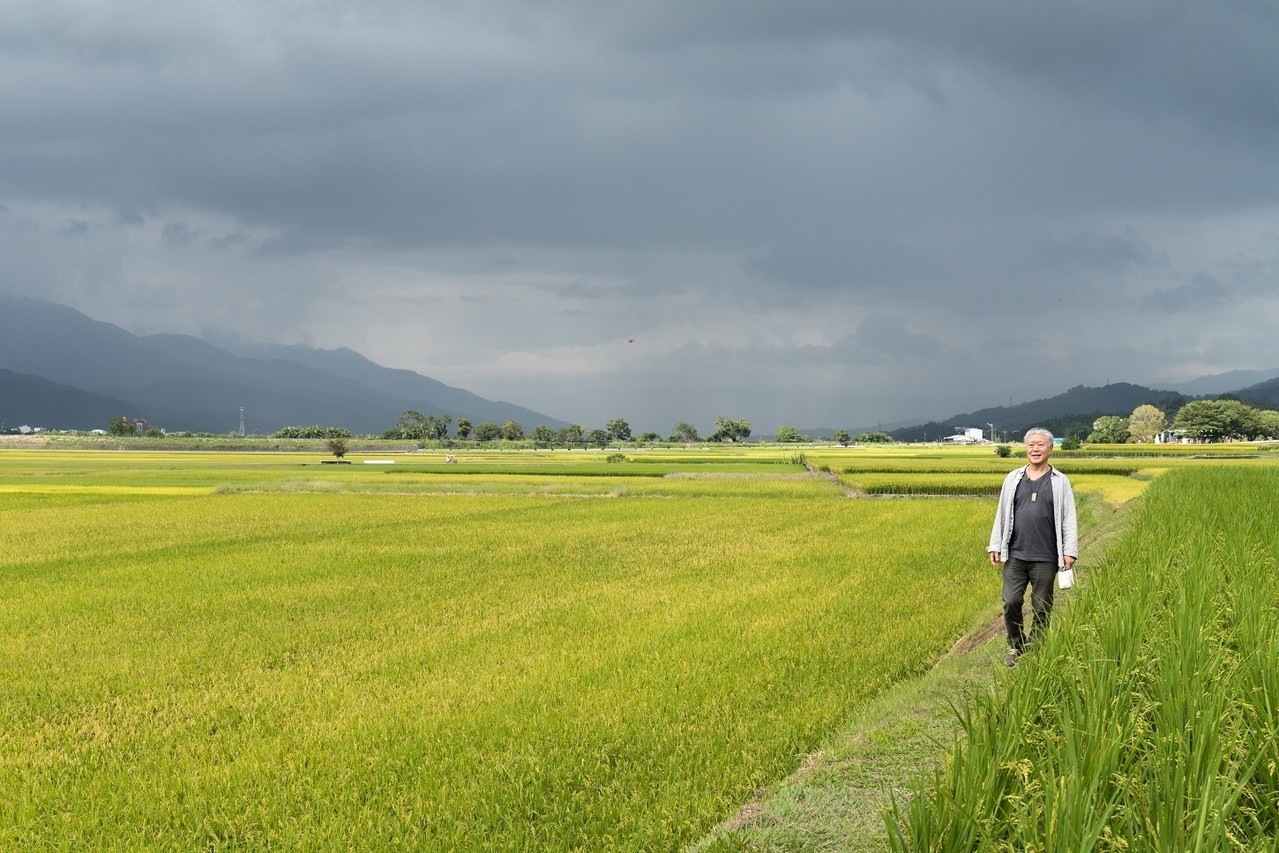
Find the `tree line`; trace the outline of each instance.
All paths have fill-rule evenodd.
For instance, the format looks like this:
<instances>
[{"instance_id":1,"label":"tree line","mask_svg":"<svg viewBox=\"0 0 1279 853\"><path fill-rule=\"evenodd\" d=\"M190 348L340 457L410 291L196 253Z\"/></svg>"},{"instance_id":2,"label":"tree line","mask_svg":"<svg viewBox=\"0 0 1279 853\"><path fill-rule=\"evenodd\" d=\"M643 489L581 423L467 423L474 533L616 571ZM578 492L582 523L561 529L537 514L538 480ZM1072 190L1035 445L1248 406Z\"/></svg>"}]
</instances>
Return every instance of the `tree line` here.
<instances>
[{"instance_id":1,"label":"tree line","mask_svg":"<svg viewBox=\"0 0 1279 853\"><path fill-rule=\"evenodd\" d=\"M1279 436L1279 412L1247 404L1228 395L1213 400L1197 400L1181 405L1170 422L1163 410L1149 404L1138 406L1127 418L1108 414L1093 421L1092 430L1084 440L1090 443L1124 443L1153 441L1166 431L1193 441L1212 442L1237 439L1242 440L1270 439Z\"/></svg>"},{"instance_id":2,"label":"tree line","mask_svg":"<svg viewBox=\"0 0 1279 853\"><path fill-rule=\"evenodd\" d=\"M1091 416L1067 415L1045 420L1042 425L1074 444L1078 442L1117 444L1153 441L1166 432L1197 442L1268 439L1279 437L1279 411L1245 403L1232 395L1224 395L1212 400L1194 400L1181 405L1170 420L1164 410L1153 404L1139 405L1128 417L1106 414ZM724 416L716 418L713 431L703 437L692 423L680 421L666 438L653 431L634 436L627 420L618 418L607 421L604 427L591 429L574 423L554 429L542 423L527 432L514 419L499 423L446 415L426 415L415 410L406 410L392 427L380 434L383 439L425 441L527 441L538 447L603 447L616 442L656 443L741 442L751 437L752 427L749 420ZM286 439L353 439L352 432L335 426L285 426L271 437ZM112 419L107 430L113 435L162 436L162 431L142 421L121 416ZM837 429L830 438L841 445L892 442L895 438L882 431L865 431L853 437L847 429ZM814 441L793 426L779 426L773 438L780 443L801 443Z\"/></svg>"},{"instance_id":3,"label":"tree line","mask_svg":"<svg viewBox=\"0 0 1279 853\"><path fill-rule=\"evenodd\" d=\"M605 446L611 443L637 441L643 443L667 441L674 443L705 441L732 442L743 441L751 435L751 426L748 420L725 417L716 418L714 432L702 438L695 425L681 420L665 440L659 433L646 432L635 437L628 422L620 418L608 420L603 428L589 428L576 423L554 428L539 423L526 433L522 425L511 419L500 425L491 421L474 422L471 418L460 417L455 420L449 415L425 415L412 409L404 412L397 423L382 434L382 438L427 441L444 441L451 440L484 442L499 441L529 441L540 447L561 446L572 447Z\"/></svg>"}]
</instances>

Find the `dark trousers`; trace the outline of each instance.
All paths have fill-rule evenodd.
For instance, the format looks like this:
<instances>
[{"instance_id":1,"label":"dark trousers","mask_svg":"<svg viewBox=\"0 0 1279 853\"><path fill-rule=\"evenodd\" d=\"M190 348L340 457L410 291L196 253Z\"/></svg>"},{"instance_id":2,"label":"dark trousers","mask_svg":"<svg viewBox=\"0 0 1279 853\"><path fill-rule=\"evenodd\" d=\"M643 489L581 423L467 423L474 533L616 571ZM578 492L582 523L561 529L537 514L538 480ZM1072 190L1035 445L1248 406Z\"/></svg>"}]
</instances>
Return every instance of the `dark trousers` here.
<instances>
[{"instance_id":1,"label":"dark trousers","mask_svg":"<svg viewBox=\"0 0 1279 853\"><path fill-rule=\"evenodd\" d=\"M1010 647L1021 651L1029 640L1037 639L1048 623L1054 599L1054 580L1058 568L1056 562L1034 562L1011 558L1003 563L1003 578L1002 595L1008 643ZM1032 589L1032 629L1029 639L1024 631L1023 618L1023 604L1027 585Z\"/></svg>"}]
</instances>

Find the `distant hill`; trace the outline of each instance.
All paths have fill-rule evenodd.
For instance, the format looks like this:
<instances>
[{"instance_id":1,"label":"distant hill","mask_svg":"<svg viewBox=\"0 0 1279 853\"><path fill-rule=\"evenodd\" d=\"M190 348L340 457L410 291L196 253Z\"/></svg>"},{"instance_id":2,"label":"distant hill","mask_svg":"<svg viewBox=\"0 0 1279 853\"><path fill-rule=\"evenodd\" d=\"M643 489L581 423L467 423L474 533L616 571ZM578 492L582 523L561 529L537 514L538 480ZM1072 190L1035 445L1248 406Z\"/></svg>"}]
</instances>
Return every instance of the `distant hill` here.
<instances>
[{"instance_id":1,"label":"distant hill","mask_svg":"<svg viewBox=\"0 0 1279 853\"><path fill-rule=\"evenodd\" d=\"M298 347L263 347L259 356L238 355L192 336L164 334L138 337L116 326L92 319L73 309L44 301L0 295L0 368L87 394L77 414L72 397L64 395L59 417L65 428L101 428L116 414L141 417L171 431L228 432L238 428L240 406L245 407L247 427L253 432L272 433L284 426L314 424L343 427L357 433L379 433L394 425L404 410L413 409L428 414L470 418L473 422L515 420L527 429L541 423L557 428L566 422L512 404L490 401L409 371L386 369L349 350L324 351ZM37 394L36 384L14 385L12 403L32 403L53 393L23 398L22 393ZM101 403L114 400L114 409L103 419ZM30 425L55 427L51 421Z\"/></svg>"},{"instance_id":2,"label":"distant hill","mask_svg":"<svg viewBox=\"0 0 1279 853\"><path fill-rule=\"evenodd\" d=\"M57 429L93 428L105 428L112 417L137 409L135 404L104 395L78 389L39 377L0 369L0 429L11 430L24 425Z\"/></svg>"},{"instance_id":3,"label":"distant hill","mask_svg":"<svg viewBox=\"0 0 1279 853\"><path fill-rule=\"evenodd\" d=\"M1279 376L1238 390L1234 392L1241 400L1265 403L1272 407L1279 405Z\"/></svg>"},{"instance_id":4,"label":"distant hill","mask_svg":"<svg viewBox=\"0 0 1279 853\"><path fill-rule=\"evenodd\" d=\"M1087 418L1087 424L1104 414L1128 416L1137 406L1148 403L1155 405L1171 415L1179 407L1193 398L1174 392L1126 383L1115 383L1099 387L1076 386L1061 394L1012 406L992 407L954 416L945 420L896 429L890 433L895 439L905 441L935 440L950 435L965 427L979 427L986 431L989 424L994 424L998 432L1013 435L1037 425L1059 422L1057 428L1047 427L1056 434L1068 434L1059 421L1069 415L1077 419Z\"/></svg>"},{"instance_id":5,"label":"distant hill","mask_svg":"<svg viewBox=\"0 0 1279 853\"><path fill-rule=\"evenodd\" d=\"M1241 389L1268 381L1279 377L1279 368L1267 370L1237 370L1224 373L1200 377L1187 382L1168 385L1168 389L1180 393L1195 396L1215 395L1225 393L1238 393L1243 396Z\"/></svg>"},{"instance_id":6,"label":"distant hill","mask_svg":"<svg viewBox=\"0 0 1279 853\"><path fill-rule=\"evenodd\" d=\"M492 401L409 370L383 367L349 348L327 350L296 345L244 344L229 344L226 348L242 356L290 361L348 379L397 399L427 399L447 412L465 412L474 422L515 420L527 429L541 423L556 427L566 424L525 408L501 401Z\"/></svg>"}]
</instances>

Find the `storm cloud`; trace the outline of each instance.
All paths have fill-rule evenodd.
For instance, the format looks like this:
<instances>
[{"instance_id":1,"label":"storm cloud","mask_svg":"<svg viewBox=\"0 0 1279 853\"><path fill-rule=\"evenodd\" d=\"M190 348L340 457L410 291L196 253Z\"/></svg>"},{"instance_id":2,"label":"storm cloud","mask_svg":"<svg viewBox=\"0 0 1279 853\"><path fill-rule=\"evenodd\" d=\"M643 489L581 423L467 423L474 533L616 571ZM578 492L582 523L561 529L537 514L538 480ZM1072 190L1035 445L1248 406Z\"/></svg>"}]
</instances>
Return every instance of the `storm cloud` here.
<instances>
[{"instance_id":1,"label":"storm cloud","mask_svg":"<svg viewBox=\"0 0 1279 853\"><path fill-rule=\"evenodd\" d=\"M139 333L165 331L356 349L377 361L590 426L614 417L666 434L679 419L707 428L717 415L749 418L761 434L783 423L812 428L922 420L1106 381L1173 382L1231 369L1276 367L1279 253L1279 8L1268 2L995 3L806 2L456 3L364 2L45 2L6 3L0 44L0 290L57 301Z\"/></svg>"}]
</instances>

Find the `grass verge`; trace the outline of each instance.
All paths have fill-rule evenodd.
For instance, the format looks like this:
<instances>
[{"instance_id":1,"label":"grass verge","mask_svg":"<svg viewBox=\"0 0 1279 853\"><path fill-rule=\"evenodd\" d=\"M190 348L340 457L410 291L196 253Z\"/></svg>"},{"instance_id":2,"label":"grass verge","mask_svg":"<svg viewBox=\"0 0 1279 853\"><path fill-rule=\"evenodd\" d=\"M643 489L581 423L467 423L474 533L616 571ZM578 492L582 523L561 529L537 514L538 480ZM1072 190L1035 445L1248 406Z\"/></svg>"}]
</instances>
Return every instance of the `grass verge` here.
<instances>
[{"instance_id":1,"label":"grass verge","mask_svg":"<svg viewBox=\"0 0 1279 853\"><path fill-rule=\"evenodd\" d=\"M690 850L694 853L727 853L731 851L817 853L881 851L890 849L884 810L908 793L918 777L939 767L963 730L959 711L970 697L996 690L1009 673L1002 665L1004 646L996 583L991 608L974 630L924 675L895 685L859 709L815 752L804 759L799 769L780 783L758 791L753 799ZM1135 501L1116 508L1096 494L1080 494L1078 507L1083 528L1081 578L1087 565L1099 562L1126 526ZM1072 593L1058 593L1058 608L1068 606Z\"/></svg>"},{"instance_id":2,"label":"grass verge","mask_svg":"<svg viewBox=\"0 0 1279 853\"><path fill-rule=\"evenodd\" d=\"M991 639L965 654L946 657L925 675L904 683L876 698L853 716L844 727L779 785L765 790L692 850L704 853L731 851L867 851L887 849L887 832L882 810L890 802L889 791L904 790L923 767L938 763L960 724L950 704L956 697L986 689L994 679L1002 643Z\"/></svg>"},{"instance_id":3,"label":"grass verge","mask_svg":"<svg viewBox=\"0 0 1279 853\"><path fill-rule=\"evenodd\" d=\"M963 710L965 739L957 741L944 769L925 777L894 814L894 850L1279 850L1279 656L1279 533L1273 523L1273 496L1279 487L1279 472L1272 468L1183 471L1159 479L1135 514L1131 531L1115 544L1111 558L1098 567L1065 618L997 693L980 695Z\"/></svg>"}]
</instances>

